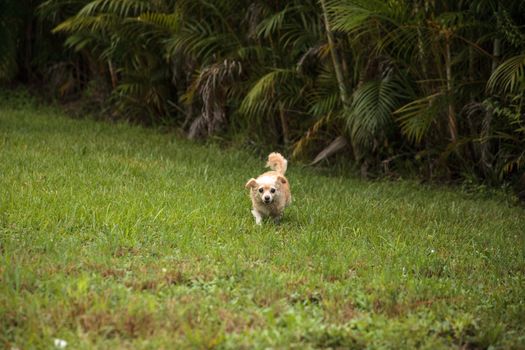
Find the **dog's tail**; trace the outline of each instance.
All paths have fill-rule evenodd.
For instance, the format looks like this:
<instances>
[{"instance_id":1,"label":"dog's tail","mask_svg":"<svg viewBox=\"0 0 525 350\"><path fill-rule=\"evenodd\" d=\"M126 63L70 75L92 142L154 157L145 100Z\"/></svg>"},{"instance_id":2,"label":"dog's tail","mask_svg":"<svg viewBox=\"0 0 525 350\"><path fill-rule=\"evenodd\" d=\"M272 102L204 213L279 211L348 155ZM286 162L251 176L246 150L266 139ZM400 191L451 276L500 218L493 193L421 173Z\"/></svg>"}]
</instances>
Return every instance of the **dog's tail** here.
<instances>
[{"instance_id":1,"label":"dog's tail","mask_svg":"<svg viewBox=\"0 0 525 350\"><path fill-rule=\"evenodd\" d=\"M268 160L266 166L271 168L272 170L276 171L281 174L284 175L287 169L287 160L279 153L274 152L270 154L269 153Z\"/></svg>"}]
</instances>

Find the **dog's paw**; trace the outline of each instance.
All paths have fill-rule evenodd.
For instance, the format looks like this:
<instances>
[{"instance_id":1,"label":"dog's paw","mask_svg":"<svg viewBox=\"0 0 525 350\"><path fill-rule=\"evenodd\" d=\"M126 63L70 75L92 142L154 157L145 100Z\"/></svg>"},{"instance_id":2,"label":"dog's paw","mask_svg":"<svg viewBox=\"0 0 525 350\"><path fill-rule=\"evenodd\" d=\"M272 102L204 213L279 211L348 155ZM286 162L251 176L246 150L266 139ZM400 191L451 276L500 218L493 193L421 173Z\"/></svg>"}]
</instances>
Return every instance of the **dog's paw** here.
<instances>
[{"instance_id":1,"label":"dog's paw","mask_svg":"<svg viewBox=\"0 0 525 350\"><path fill-rule=\"evenodd\" d=\"M263 224L262 223L262 218L261 214L257 211L258 210L252 209L252 211L251 211L253 216L254 216L256 224L259 225Z\"/></svg>"}]
</instances>

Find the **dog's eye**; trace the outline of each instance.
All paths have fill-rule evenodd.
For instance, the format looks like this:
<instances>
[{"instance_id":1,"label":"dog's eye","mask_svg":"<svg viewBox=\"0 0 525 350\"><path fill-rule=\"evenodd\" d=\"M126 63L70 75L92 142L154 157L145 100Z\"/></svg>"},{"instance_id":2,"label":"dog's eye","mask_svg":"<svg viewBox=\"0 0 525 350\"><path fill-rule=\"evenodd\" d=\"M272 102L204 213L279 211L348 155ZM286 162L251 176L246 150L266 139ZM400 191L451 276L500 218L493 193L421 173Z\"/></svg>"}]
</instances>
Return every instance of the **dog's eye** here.
<instances>
[{"instance_id":1,"label":"dog's eye","mask_svg":"<svg viewBox=\"0 0 525 350\"><path fill-rule=\"evenodd\" d=\"M259 188L259 192L262 193L263 193L263 188Z\"/></svg>"},{"instance_id":2,"label":"dog's eye","mask_svg":"<svg viewBox=\"0 0 525 350\"><path fill-rule=\"evenodd\" d=\"M272 188L270 192L273 193L275 193L276 189L274 188Z\"/></svg>"}]
</instances>

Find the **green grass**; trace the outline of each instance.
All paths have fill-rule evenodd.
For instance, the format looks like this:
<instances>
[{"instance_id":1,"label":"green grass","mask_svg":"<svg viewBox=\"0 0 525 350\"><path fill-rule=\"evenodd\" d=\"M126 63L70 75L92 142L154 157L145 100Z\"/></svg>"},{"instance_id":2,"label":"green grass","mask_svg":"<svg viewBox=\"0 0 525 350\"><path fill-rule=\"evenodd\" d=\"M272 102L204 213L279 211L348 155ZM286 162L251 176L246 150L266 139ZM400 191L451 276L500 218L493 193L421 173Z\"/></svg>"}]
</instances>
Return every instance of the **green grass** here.
<instances>
[{"instance_id":1,"label":"green grass","mask_svg":"<svg viewBox=\"0 0 525 350\"><path fill-rule=\"evenodd\" d=\"M426 188L411 182L371 182L325 175L291 163L288 174L295 200L279 227L268 221L257 228L250 213L250 201L243 187L247 179L263 171L264 159L210 145L197 145L159 131L125 125L70 119L50 108L38 107L22 99L0 106L0 345L8 349L53 348L54 338L67 340L70 349L161 348L218 348L222 349L283 348L488 348L525 348L525 212L502 195L486 196L467 195L449 188Z\"/></svg>"}]
</instances>

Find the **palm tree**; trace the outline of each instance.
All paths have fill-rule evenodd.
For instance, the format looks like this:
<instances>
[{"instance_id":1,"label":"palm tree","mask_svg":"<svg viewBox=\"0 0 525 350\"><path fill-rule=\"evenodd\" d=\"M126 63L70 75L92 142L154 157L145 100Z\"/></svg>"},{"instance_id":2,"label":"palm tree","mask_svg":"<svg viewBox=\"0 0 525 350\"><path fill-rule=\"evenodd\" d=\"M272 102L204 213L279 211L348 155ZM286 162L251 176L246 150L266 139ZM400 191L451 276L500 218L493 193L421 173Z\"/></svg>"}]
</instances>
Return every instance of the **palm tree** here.
<instances>
[{"instance_id":1,"label":"palm tree","mask_svg":"<svg viewBox=\"0 0 525 350\"><path fill-rule=\"evenodd\" d=\"M55 32L68 34L67 44L85 56L91 67L90 76L101 75L113 89L112 100L119 114L149 116L151 121L168 119L183 127L190 137L209 137L222 131L250 135L251 141L283 147L297 156L318 153L317 161L327 158L332 152L346 150L366 174L371 167L378 170L399 159L404 159L433 175L457 176L465 171L485 177L514 173L522 166L521 138L522 134L522 87L523 23L522 6L511 0L441 1L415 0L365 0L249 1L161 0L153 2L144 0L77 0L83 4L74 15L63 17ZM57 14L69 0L47 0L41 8ZM488 27L487 22L497 22L497 28Z\"/></svg>"},{"instance_id":2,"label":"palm tree","mask_svg":"<svg viewBox=\"0 0 525 350\"><path fill-rule=\"evenodd\" d=\"M248 74L249 91L245 95L239 109L240 114L252 123L252 127L272 130L272 125L279 126L273 128L276 138L285 146L289 146L291 142L302 134L301 125L292 122L306 116L306 94L313 81L301 70L301 59L304 64L305 56L319 45L320 35L316 3L312 1L292 1L285 4L279 4L271 6L262 2L258 4L258 18L254 19L252 39L261 47L259 59L251 68Z\"/></svg>"},{"instance_id":3,"label":"palm tree","mask_svg":"<svg viewBox=\"0 0 525 350\"><path fill-rule=\"evenodd\" d=\"M161 116L166 117L172 109L169 102L172 97L170 89L170 68L165 62L163 55L157 54L164 51L160 41L165 37L158 30L154 30L149 24L140 20L140 15L144 13L166 11L170 10L170 1L161 1L153 3L145 0L121 0L117 1L101 0L87 2L74 16L66 19L53 30L58 33L64 32L69 34L66 44L79 52L86 52L86 56L93 57L92 74L108 77L113 88L113 100L119 114L131 118L135 116L145 121L152 121ZM51 6L54 0L50 0L44 5Z\"/></svg>"},{"instance_id":4,"label":"palm tree","mask_svg":"<svg viewBox=\"0 0 525 350\"><path fill-rule=\"evenodd\" d=\"M490 30L479 16L492 2L462 3L447 1L437 3L424 1L391 1L329 0L326 5L328 16L335 31L347 33L350 42L358 46L364 39L373 45L370 51L362 50L371 63L374 56L390 62L391 69L398 72L396 79L399 86L382 95L385 102L396 97L392 94L402 92L401 100L405 99L407 103L403 106L378 102L371 99L378 94L360 95L360 100L369 103L362 109L357 108L359 103L354 101L352 111L358 111L360 115L348 114L350 124L363 123L370 118L380 120L379 116L392 117L393 110L383 109L383 114L372 114L373 106L394 106L396 116L402 132L410 142L420 143L424 140L426 149L441 149L442 154L452 154L448 151L465 145L465 140L460 140L464 126L463 120L459 120L457 105L465 104L472 97L473 77L464 73L471 72L475 64L490 61L498 54L500 42L494 38L495 47L494 56L484 49L486 39L495 35L488 35ZM373 74L362 80L363 86L372 89L365 83L370 79L376 79L385 73L380 64ZM367 74L370 64L360 68ZM460 67L466 63L471 65L471 70ZM448 142L444 144L445 136L445 129L448 134ZM470 60L461 60L460 57L470 57ZM352 98L356 97L358 87ZM506 2L499 8L512 2ZM354 127L356 131L363 128ZM464 94L468 90L470 96Z\"/></svg>"}]
</instances>

